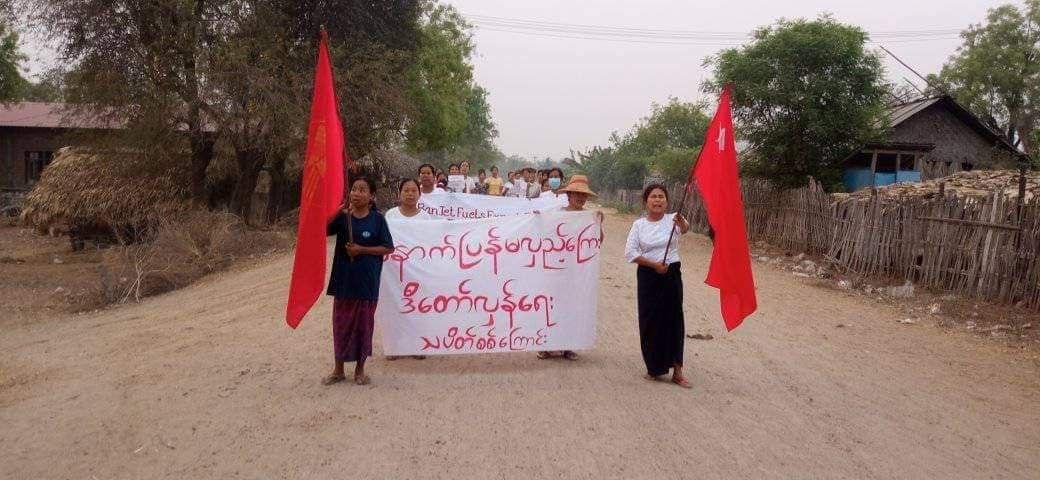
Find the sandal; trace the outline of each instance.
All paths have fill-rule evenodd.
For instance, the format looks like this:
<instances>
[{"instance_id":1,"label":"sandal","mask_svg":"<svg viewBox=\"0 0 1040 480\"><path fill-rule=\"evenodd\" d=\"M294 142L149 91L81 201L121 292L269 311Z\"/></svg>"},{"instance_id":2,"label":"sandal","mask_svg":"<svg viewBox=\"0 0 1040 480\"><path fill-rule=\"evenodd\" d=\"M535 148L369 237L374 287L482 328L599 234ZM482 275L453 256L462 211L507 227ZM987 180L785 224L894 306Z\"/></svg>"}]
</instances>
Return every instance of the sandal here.
<instances>
[{"instance_id":1,"label":"sandal","mask_svg":"<svg viewBox=\"0 0 1040 480\"><path fill-rule=\"evenodd\" d=\"M676 377L672 376L671 382L681 387L689 389L693 388L692 384L683 376Z\"/></svg>"},{"instance_id":2,"label":"sandal","mask_svg":"<svg viewBox=\"0 0 1040 480\"><path fill-rule=\"evenodd\" d=\"M356 385L368 385L370 382L370 377L367 377L369 376L363 374L359 375L356 374L354 377L354 381Z\"/></svg>"},{"instance_id":3,"label":"sandal","mask_svg":"<svg viewBox=\"0 0 1040 480\"><path fill-rule=\"evenodd\" d=\"M343 375L331 374L322 379L322 385L328 386L345 380L347 378Z\"/></svg>"},{"instance_id":4,"label":"sandal","mask_svg":"<svg viewBox=\"0 0 1040 480\"><path fill-rule=\"evenodd\" d=\"M562 356L566 359L569 360L574 361L578 359L579 358L577 353L573 351L567 350L565 351L564 351Z\"/></svg>"}]
</instances>

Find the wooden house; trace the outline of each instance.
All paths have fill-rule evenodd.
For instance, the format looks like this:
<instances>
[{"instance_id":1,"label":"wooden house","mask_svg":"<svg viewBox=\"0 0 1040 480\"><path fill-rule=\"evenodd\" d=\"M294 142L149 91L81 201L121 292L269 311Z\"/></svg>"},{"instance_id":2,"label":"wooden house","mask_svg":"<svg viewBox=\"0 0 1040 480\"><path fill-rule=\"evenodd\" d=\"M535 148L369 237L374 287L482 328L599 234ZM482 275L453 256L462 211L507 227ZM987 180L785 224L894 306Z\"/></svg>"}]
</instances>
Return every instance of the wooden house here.
<instances>
[{"instance_id":1,"label":"wooden house","mask_svg":"<svg viewBox=\"0 0 1040 480\"><path fill-rule=\"evenodd\" d=\"M882 141L866 145L858 152L847 159L844 168L844 184L850 192L866 187L903 182L913 182L941 177L960 171L1015 167L1025 156L1004 138L985 125L980 119L947 95L918 99L890 107L887 112L888 129Z\"/></svg>"},{"instance_id":2,"label":"wooden house","mask_svg":"<svg viewBox=\"0 0 1040 480\"><path fill-rule=\"evenodd\" d=\"M64 140L68 134L78 131L89 130L103 131L112 129L98 120L78 117L67 112L64 104L58 103L26 102L0 104L0 190L7 192L24 192L30 190L40 178L42 171L49 165L58 149L68 144Z\"/></svg>"}]
</instances>

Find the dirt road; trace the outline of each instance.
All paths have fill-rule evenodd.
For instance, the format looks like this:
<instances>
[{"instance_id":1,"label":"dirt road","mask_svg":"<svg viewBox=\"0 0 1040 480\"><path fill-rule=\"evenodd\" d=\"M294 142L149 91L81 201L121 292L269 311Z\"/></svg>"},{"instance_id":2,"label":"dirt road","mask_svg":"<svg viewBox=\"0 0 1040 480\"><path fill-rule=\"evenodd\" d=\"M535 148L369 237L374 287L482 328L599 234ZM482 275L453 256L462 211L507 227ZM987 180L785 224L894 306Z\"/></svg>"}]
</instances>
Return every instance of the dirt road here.
<instances>
[{"instance_id":1,"label":"dirt road","mask_svg":"<svg viewBox=\"0 0 1040 480\"><path fill-rule=\"evenodd\" d=\"M533 354L439 357L426 360L372 361L373 386L319 385L330 363L330 302L325 298L297 332L281 323L291 257L280 257L252 269L212 277L190 288L132 306L91 314L8 325L0 334L0 479L68 478L664 478L1040 478L1040 368L1035 358L980 338L923 325L898 325L898 312L863 299L804 284L787 273L756 265L760 311L735 333L724 334L716 312L716 292L702 285L710 246L693 234L682 239L688 332L712 333L715 341L687 341L688 372L696 387L692 391L643 380L635 320L634 269L622 261L622 246L631 217L609 216L602 268L597 346L577 362L537 360Z\"/></svg>"}]
</instances>

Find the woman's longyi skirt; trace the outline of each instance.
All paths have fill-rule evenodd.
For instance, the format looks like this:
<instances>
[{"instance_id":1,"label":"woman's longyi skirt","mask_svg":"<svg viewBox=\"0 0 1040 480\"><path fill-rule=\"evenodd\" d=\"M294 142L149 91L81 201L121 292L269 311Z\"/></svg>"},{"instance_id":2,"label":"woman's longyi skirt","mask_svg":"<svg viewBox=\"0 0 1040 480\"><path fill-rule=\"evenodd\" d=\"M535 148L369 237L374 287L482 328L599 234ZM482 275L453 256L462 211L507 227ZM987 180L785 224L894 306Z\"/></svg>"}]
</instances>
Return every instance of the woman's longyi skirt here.
<instances>
[{"instance_id":1,"label":"woman's longyi skirt","mask_svg":"<svg viewBox=\"0 0 1040 480\"><path fill-rule=\"evenodd\" d=\"M665 375L674 365L682 365L685 334L682 298L683 289L681 275L681 266L679 262L670 265L666 275L660 275L650 268L641 266L637 268L637 285L640 341L643 358L649 375L656 376Z\"/></svg>"},{"instance_id":2,"label":"woman's longyi skirt","mask_svg":"<svg viewBox=\"0 0 1040 480\"><path fill-rule=\"evenodd\" d=\"M333 305L333 329L334 353L336 361L345 362L352 362L363 360L372 355L372 346L374 326L374 317L378 301L351 299L340 299L336 298Z\"/></svg>"}]
</instances>

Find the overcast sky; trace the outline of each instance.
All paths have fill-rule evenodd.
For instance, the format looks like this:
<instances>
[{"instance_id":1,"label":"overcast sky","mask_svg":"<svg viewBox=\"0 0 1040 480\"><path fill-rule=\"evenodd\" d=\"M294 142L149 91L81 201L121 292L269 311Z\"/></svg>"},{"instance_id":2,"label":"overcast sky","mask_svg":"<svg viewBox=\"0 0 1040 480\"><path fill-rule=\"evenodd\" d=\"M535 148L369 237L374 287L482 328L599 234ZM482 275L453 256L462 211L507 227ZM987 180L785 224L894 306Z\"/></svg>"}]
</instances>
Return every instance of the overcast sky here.
<instances>
[{"instance_id":1,"label":"overcast sky","mask_svg":"<svg viewBox=\"0 0 1040 480\"><path fill-rule=\"evenodd\" d=\"M671 95L687 101L703 98L698 88L709 73L701 66L704 58L723 48L717 45L638 43L551 37L504 32L485 17L587 25L688 31L747 32L780 18L814 17L828 11L841 21L858 25L870 32L908 32L960 30L983 19L988 8L1009 2L981 0L826 0L777 1L773 0L732 0L724 2L665 0L591 0L587 1L535 0L492 2L485 0L448 0L467 15L476 16L478 27L475 36L478 55L475 61L477 81L490 91L490 101L500 134L498 145L506 154L560 158L570 151L605 144L612 130L624 131L648 113L652 102L665 102ZM922 74L936 73L961 42L954 34L933 34L925 40L881 42ZM890 79L914 78L912 73L886 59ZM588 36L557 32L562 36Z\"/></svg>"},{"instance_id":2,"label":"overcast sky","mask_svg":"<svg viewBox=\"0 0 1040 480\"><path fill-rule=\"evenodd\" d=\"M504 153L538 158L567 156L570 149L580 150L606 144L611 131L625 131L649 112L652 102L663 103L672 95L686 101L702 99L699 87L708 74L701 62L724 46L735 42L730 35L718 40L679 40L677 44L654 38L638 43L612 36L612 40L559 37L589 37L568 26L545 31L544 22L603 27L619 27L690 32L747 32L781 18L814 17L827 11L843 22L855 24L881 37L896 32L925 32L923 38L890 39L881 42L922 74L936 73L961 42L953 32L983 20L987 9L1009 2L992 0L800 0L794 3L771 0L732 0L717 3L686 0L532 0L501 2L482 0L448 0L476 23L476 80L488 90L494 117L501 135L497 142ZM38 73L54 55L29 38L30 73ZM921 84L911 73L886 56L887 75L895 82L907 77ZM514 33L516 27L502 27L503 20L540 22L534 35Z\"/></svg>"}]
</instances>

